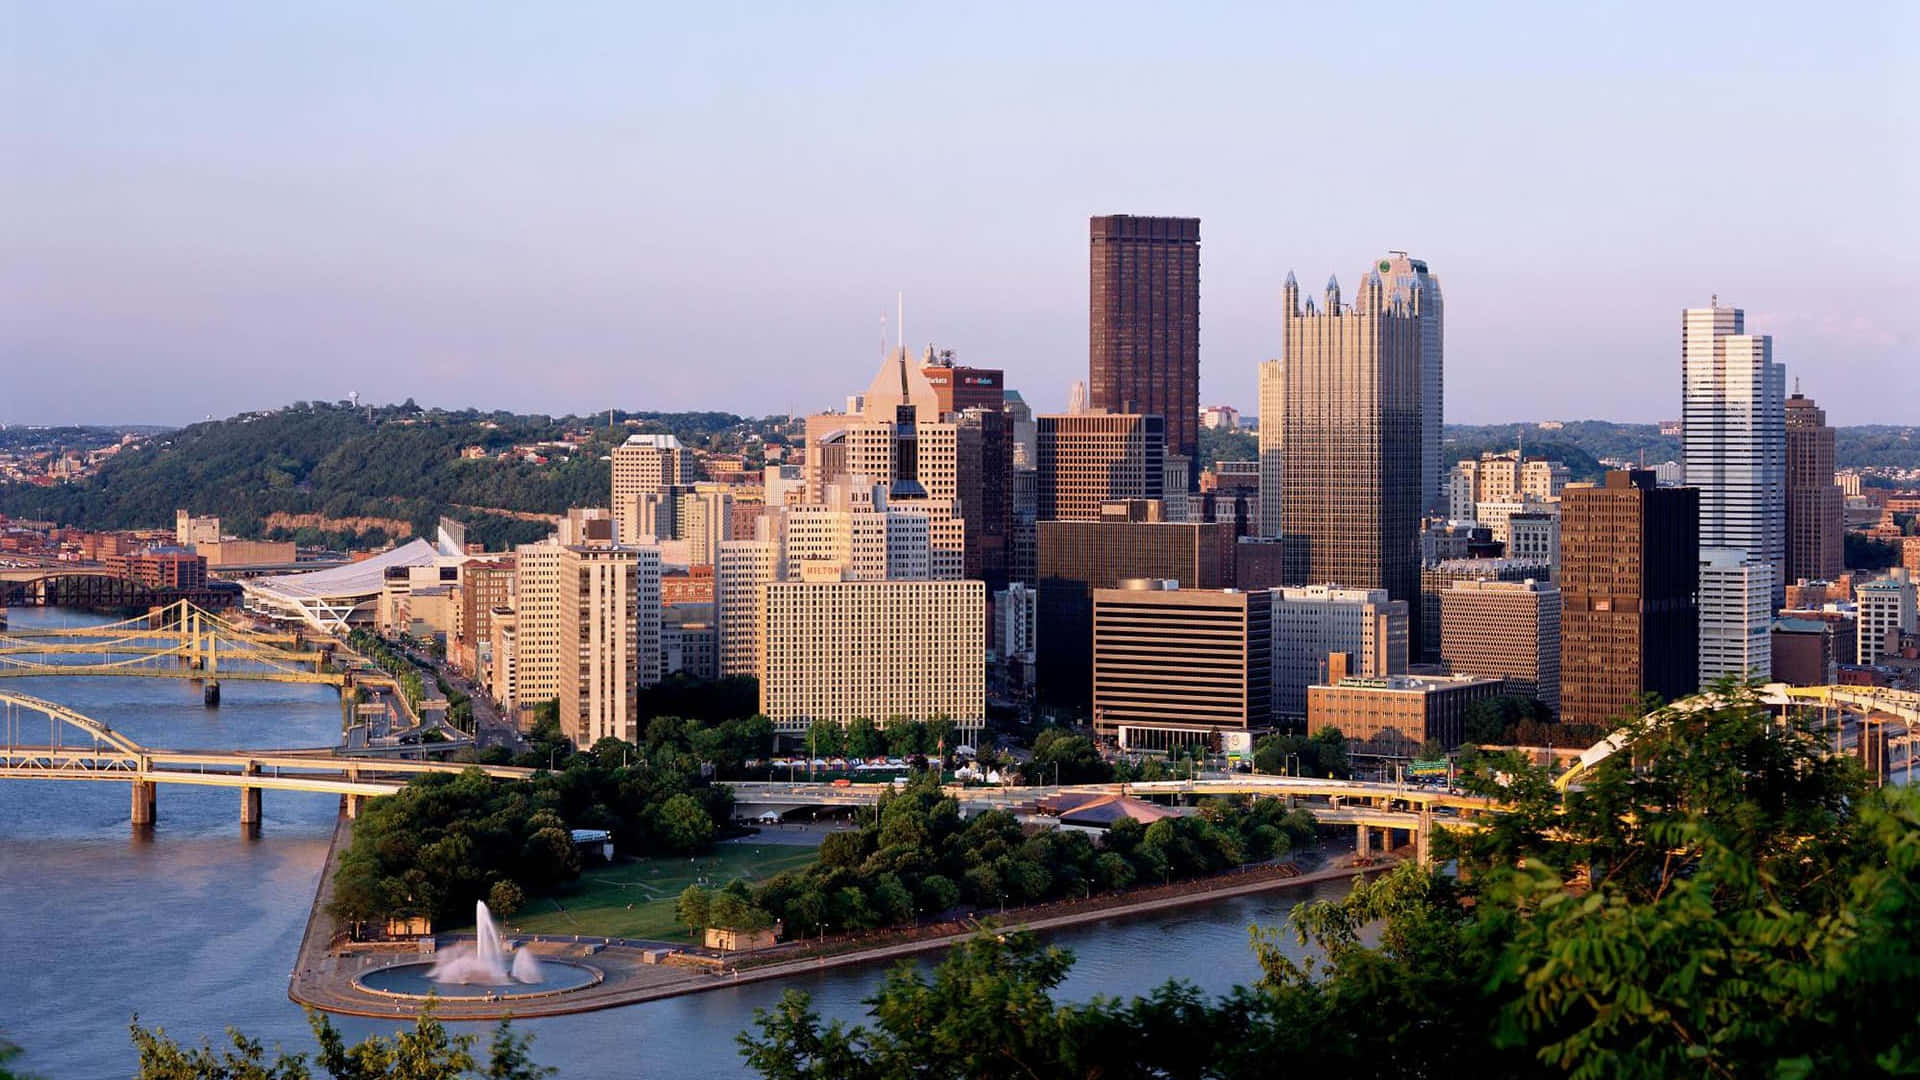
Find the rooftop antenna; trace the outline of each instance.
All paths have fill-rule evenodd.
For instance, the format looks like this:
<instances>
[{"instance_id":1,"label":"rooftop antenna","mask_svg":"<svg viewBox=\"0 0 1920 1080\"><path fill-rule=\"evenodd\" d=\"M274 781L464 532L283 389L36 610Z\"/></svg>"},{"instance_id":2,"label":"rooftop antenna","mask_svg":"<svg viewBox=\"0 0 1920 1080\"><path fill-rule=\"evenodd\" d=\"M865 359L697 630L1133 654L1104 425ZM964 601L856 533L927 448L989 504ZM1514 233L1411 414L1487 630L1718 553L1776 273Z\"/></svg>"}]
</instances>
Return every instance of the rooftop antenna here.
<instances>
[{"instance_id":1,"label":"rooftop antenna","mask_svg":"<svg viewBox=\"0 0 1920 1080\"><path fill-rule=\"evenodd\" d=\"M904 295L903 291L897 294L897 314L896 327L898 338L898 346L904 353Z\"/></svg>"}]
</instances>

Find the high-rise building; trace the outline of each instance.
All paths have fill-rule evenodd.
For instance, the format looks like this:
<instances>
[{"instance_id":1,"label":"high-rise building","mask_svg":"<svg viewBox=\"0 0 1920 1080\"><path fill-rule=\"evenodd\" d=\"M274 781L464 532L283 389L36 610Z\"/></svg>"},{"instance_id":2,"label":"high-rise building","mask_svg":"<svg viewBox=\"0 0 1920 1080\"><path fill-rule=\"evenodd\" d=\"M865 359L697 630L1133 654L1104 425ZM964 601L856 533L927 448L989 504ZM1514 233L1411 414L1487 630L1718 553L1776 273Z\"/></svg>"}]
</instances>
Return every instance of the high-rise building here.
<instances>
[{"instance_id":1,"label":"high-rise building","mask_svg":"<svg viewBox=\"0 0 1920 1080\"><path fill-rule=\"evenodd\" d=\"M1843 540L1845 495L1834 479L1835 431L1826 423L1826 415L1813 400L1796 392L1785 401L1787 521L1786 556L1788 580L1828 580L1844 570Z\"/></svg>"},{"instance_id":2,"label":"high-rise building","mask_svg":"<svg viewBox=\"0 0 1920 1080\"><path fill-rule=\"evenodd\" d=\"M1602 486L1570 484L1562 494L1562 559L1560 577L1562 600L1561 720L1571 723L1601 723L1637 713L1642 693L1653 692L1670 701L1692 693L1698 687L1698 580L1699 492L1692 488L1660 488L1651 471L1609 471Z\"/></svg>"},{"instance_id":3,"label":"high-rise building","mask_svg":"<svg viewBox=\"0 0 1920 1080\"><path fill-rule=\"evenodd\" d=\"M728 541L721 545L715 569L715 599L717 630L717 669L720 677L757 676L761 670L765 621L766 586L784 578L779 543L771 540Z\"/></svg>"},{"instance_id":4,"label":"high-rise building","mask_svg":"<svg viewBox=\"0 0 1920 1080\"><path fill-rule=\"evenodd\" d=\"M1271 605L1266 591L1184 589L1166 581L1130 580L1120 588L1093 591L1093 712L1095 732L1116 739L1121 748L1160 750L1211 739L1215 733L1260 731L1271 727Z\"/></svg>"},{"instance_id":5,"label":"high-rise building","mask_svg":"<svg viewBox=\"0 0 1920 1080\"><path fill-rule=\"evenodd\" d=\"M564 547L551 539L539 543L519 545L515 555L515 703L528 706L559 698L561 665L560 628L561 606L561 565Z\"/></svg>"},{"instance_id":6,"label":"high-rise building","mask_svg":"<svg viewBox=\"0 0 1920 1080\"><path fill-rule=\"evenodd\" d=\"M1911 633L1920 627L1920 601L1915 578L1905 568L1894 568L1884 577L1856 585L1855 592L1857 620L1856 658L1859 665L1877 664L1886 652L1889 632Z\"/></svg>"},{"instance_id":7,"label":"high-rise building","mask_svg":"<svg viewBox=\"0 0 1920 1080\"><path fill-rule=\"evenodd\" d=\"M1266 537L1282 536L1282 494L1284 487L1284 414L1285 388L1284 361L1268 360L1260 363L1258 388L1259 406L1258 447L1260 506L1259 535Z\"/></svg>"},{"instance_id":8,"label":"high-rise building","mask_svg":"<svg viewBox=\"0 0 1920 1080\"><path fill-rule=\"evenodd\" d=\"M1421 645L1415 653L1424 662L1433 663L1443 659L1444 618L1443 611L1444 598L1456 583L1480 581L1517 582L1549 579L1551 565L1544 559L1503 558L1451 558L1425 564L1421 570L1421 586L1420 623L1417 634Z\"/></svg>"},{"instance_id":9,"label":"high-rise building","mask_svg":"<svg viewBox=\"0 0 1920 1080\"><path fill-rule=\"evenodd\" d=\"M972 408L982 408L997 412L1002 410L1004 403L1004 372L997 369L977 368L954 364L952 350L945 350L931 356L922 366L922 373L936 394L938 414L927 419L938 419L947 415L956 415Z\"/></svg>"},{"instance_id":10,"label":"high-rise building","mask_svg":"<svg viewBox=\"0 0 1920 1080\"><path fill-rule=\"evenodd\" d=\"M985 581L989 593L1004 589L1009 580L1013 513L1013 429L1006 415L997 405L991 408L972 404L955 416L957 441L956 483L960 517L964 520L964 577Z\"/></svg>"},{"instance_id":11,"label":"high-rise building","mask_svg":"<svg viewBox=\"0 0 1920 1080\"><path fill-rule=\"evenodd\" d=\"M1717 306L1717 297L1712 307L1684 311L1682 368L1684 412L1683 444L1687 485L1700 491L1700 548L1737 548L1772 566L1773 603L1781 601L1787 580L1786 549L1787 520L1784 368L1771 359L1771 336L1746 333L1741 309Z\"/></svg>"},{"instance_id":12,"label":"high-rise building","mask_svg":"<svg viewBox=\"0 0 1920 1080\"><path fill-rule=\"evenodd\" d=\"M1823 620L1784 616L1774 622L1771 631L1771 653L1772 679L1793 686L1827 686L1837 682L1838 643L1834 624Z\"/></svg>"},{"instance_id":13,"label":"high-rise building","mask_svg":"<svg viewBox=\"0 0 1920 1080\"><path fill-rule=\"evenodd\" d=\"M977 731L985 720L985 591L979 581L840 581L823 574L814 580L768 584L764 660L760 674L761 710L781 733L802 734L815 719L847 724L864 717L883 727L898 717L916 721L945 716L966 732Z\"/></svg>"},{"instance_id":14,"label":"high-rise building","mask_svg":"<svg viewBox=\"0 0 1920 1080\"><path fill-rule=\"evenodd\" d=\"M513 608L516 601L515 587L517 574L514 555L506 554L467 562L460 569L458 625L459 646L454 655L457 664L470 675L477 675L482 667L481 658L492 648L491 617L495 610Z\"/></svg>"},{"instance_id":15,"label":"high-rise building","mask_svg":"<svg viewBox=\"0 0 1920 1080\"><path fill-rule=\"evenodd\" d=\"M1447 465L1443 451L1444 391L1444 304L1439 279L1430 273L1424 260L1410 258L1405 252L1395 251L1379 260L1374 269L1384 277L1392 301L1420 312L1419 374L1421 510L1426 513L1443 513L1447 504Z\"/></svg>"},{"instance_id":16,"label":"high-rise building","mask_svg":"<svg viewBox=\"0 0 1920 1080\"><path fill-rule=\"evenodd\" d=\"M644 495L665 496L673 489L689 483L691 464L689 455L676 436L669 434L634 434L612 450L611 459L613 516L622 522L622 539L630 542L647 535L662 535L655 530L638 528L638 503Z\"/></svg>"},{"instance_id":17,"label":"high-rise building","mask_svg":"<svg viewBox=\"0 0 1920 1080\"><path fill-rule=\"evenodd\" d=\"M1557 501L1525 512L1511 514L1506 520L1507 536L1505 554L1511 558L1548 563L1551 576L1557 576L1560 556L1560 509Z\"/></svg>"},{"instance_id":18,"label":"high-rise building","mask_svg":"<svg viewBox=\"0 0 1920 1080\"><path fill-rule=\"evenodd\" d=\"M560 720L563 731L581 748L590 747L603 738L638 740L638 689L659 681L662 665L660 647L661 609L659 595L660 563L658 549L615 545L561 547L560 567Z\"/></svg>"},{"instance_id":19,"label":"high-rise building","mask_svg":"<svg viewBox=\"0 0 1920 1080\"><path fill-rule=\"evenodd\" d=\"M1456 581L1440 598L1442 630L1441 656L1451 674L1503 678L1509 692L1532 697L1557 713L1560 705L1561 595L1556 585L1538 580L1514 581Z\"/></svg>"},{"instance_id":20,"label":"high-rise building","mask_svg":"<svg viewBox=\"0 0 1920 1080\"><path fill-rule=\"evenodd\" d=\"M1163 461L1165 453L1165 421L1158 415L1087 413L1043 416L1037 417L1037 483L1036 513L1038 520L1095 520L1103 503L1121 499L1160 499L1163 494Z\"/></svg>"},{"instance_id":21,"label":"high-rise building","mask_svg":"<svg viewBox=\"0 0 1920 1080\"><path fill-rule=\"evenodd\" d=\"M516 614L511 608L499 608L490 613L491 652L486 673L486 684L492 697L504 710L515 710L518 704L517 671Z\"/></svg>"},{"instance_id":22,"label":"high-rise building","mask_svg":"<svg viewBox=\"0 0 1920 1080\"><path fill-rule=\"evenodd\" d=\"M1309 580L1360 588L1386 588L1393 598L1407 601L1417 622L1418 607L1421 482L1420 371L1424 290L1416 290L1404 301L1394 299L1378 272L1369 272L1354 304L1343 303L1338 283L1330 278L1320 307L1310 298L1303 306L1296 281L1290 273L1283 289L1284 379L1282 533L1305 544Z\"/></svg>"},{"instance_id":23,"label":"high-rise building","mask_svg":"<svg viewBox=\"0 0 1920 1080\"><path fill-rule=\"evenodd\" d=\"M1502 453L1486 452L1480 458L1459 461L1452 470L1449 488L1465 497L1461 500L1468 505L1484 502L1509 502L1527 498L1542 500L1556 499L1572 477L1565 463L1536 457L1521 459L1521 452L1517 450ZM1451 513L1456 519L1463 516L1458 513Z\"/></svg>"},{"instance_id":24,"label":"high-rise building","mask_svg":"<svg viewBox=\"0 0 1920 1080\"><path fill-rule=\"evenodd\" d=\"M1771 674L1771 643L1769 635L1773 621L1771 566L1739 549L1702 548L1699 553L1700 563L1698 590L1699 628L1699 685L1705 690L1724 676L1743 682L1755 679L1766 682Z\"/></svg>"},{"instance_id":25,"label":"high-rise building","mask_svg":"<svg viewBox=\"0 0 1920 1080\"><path fill-rule=\"evenodd\" d=\"M1199 219L1110 215L1090 219L1090 405L1110 413L1159 415L1165 419L1164 438L1166 452L1184 457L1189 464L1187 491L1197 486L1199 398Z\"/></svg>"},{"instance_id":26,"label":"high-rise building","mask_svg":"<svg viewBox=\"0 0 1920 1080\"><path fill-rule=\"evenodd\" d=\"M1096 521L1042 521L1037 525L1037 689L1042 701L1061 708L1086 709L1090 703L1092 590L1117 587L1126 579L1178 580L1183 588L1220 589L1232 584L1231 525L1223 523L1172 523L1159 519L1157 501L1135 500L1107 503Z\"/></svg>"},{"instance_id":27,"label":"high-rise building","mask_svg":"<svg viewBox=\"0 0 1920 1080\"><path fill-rule=\"evenodd\" d=\"M1340 655L1345 675L1380 676L1401 674L1407 671L1409 656L1409 626L1406 602L1391 599L1383 589L1350 589L1319 584L1272 591L1274 713L1277 718L1298 720L1306 715L1306 687L1331 678L1329 656Z\"/></svg>"},{"instance_id":28,"label":"high-rise building","mask_svg":"<svg viewBox=\"0 0 1920 1080\"><path fill-rule=\"evenodd\" d=\"M717 557L718 545L731 537L734 499L726 484L703 483L676 490L673 496L674 502L672 539L685 541L692 565L713 565ZM636 543L641 542L638 536L628 536L623 533L623 540Z\"/></svg>"}]
</instances>

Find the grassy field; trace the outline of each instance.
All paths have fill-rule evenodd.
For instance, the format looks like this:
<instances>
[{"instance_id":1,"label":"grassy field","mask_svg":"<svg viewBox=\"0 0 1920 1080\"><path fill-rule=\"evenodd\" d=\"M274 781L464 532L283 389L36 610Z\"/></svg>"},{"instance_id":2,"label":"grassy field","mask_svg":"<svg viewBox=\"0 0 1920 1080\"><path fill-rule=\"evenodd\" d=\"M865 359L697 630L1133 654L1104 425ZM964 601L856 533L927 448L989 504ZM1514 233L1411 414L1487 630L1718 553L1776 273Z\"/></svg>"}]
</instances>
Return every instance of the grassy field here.
<instances>
[{"instance_id":1,"label":"grassy field","mask_svg":"<svg viewBox=\"0 0 1920 1080\"><path fill-rule=\"evenodd\" d=\"M699 882L716 888L737 877L753 883L815 861L817 848L748 843L723 844L697 859L656 858L624 861L591 867L562 894L534 899L508 922L517 932L625 937L671 941L690 941L686 926L675 921L674 902L687 886Z\"/></svg>"}]
</instances>

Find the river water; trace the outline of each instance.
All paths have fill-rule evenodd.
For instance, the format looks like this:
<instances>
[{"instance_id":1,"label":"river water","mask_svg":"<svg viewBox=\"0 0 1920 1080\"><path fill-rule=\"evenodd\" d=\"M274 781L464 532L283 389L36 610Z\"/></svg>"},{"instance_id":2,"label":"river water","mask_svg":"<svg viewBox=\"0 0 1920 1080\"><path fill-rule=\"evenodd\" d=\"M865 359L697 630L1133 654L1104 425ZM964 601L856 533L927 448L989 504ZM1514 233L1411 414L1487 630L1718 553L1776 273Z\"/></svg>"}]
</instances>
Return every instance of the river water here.
<instances>
[{"instance_id":1,"label":"river water","mask_svg":"<svg viewBox=\"0 0 1920 1080\"><path fill-rule=\"evenodd\" d=\"M0 791L0 1035L26 1048L14 1066L46 1080L126 1078L136 1069L126 1027L134 1014L185 1042L214 1039L230 1024L269 1044L310 1051L304 1016L286 997L286 979L304 927L336 813L337 798L316 794L266 792L260 838L242 835L237 790L162 785L156 829L136 838L128 825L130 792L124 784L3 780ZM761 984L515 1025L536 1035L534 1057L568 1077L738 1077L747 1075L733 1038L790 986L813 994L814 1008L827 1018L858 1020L885 967L830 970L785 984ZM172 748L305 747L338 740L339 697L333 688L226 682L219 709L203 708L197 686L184 680L124 678L7 679L0 687L67 705L151 746ZM1174 977L1216 993L1258 977L1246 935L1249 924L1277 924L1300 900L1343 895L1346 883L1335 883L1054 932L1048 940L1071 949L1078 960L1058 999L1137 994ZM103 622L72 612L13 610L14 627ZM36 713L26 715L17 741L44 744L49 733ZM334 1021L353 1038L396 1025L352 1017Z\"/></svg>"}]
</instances>

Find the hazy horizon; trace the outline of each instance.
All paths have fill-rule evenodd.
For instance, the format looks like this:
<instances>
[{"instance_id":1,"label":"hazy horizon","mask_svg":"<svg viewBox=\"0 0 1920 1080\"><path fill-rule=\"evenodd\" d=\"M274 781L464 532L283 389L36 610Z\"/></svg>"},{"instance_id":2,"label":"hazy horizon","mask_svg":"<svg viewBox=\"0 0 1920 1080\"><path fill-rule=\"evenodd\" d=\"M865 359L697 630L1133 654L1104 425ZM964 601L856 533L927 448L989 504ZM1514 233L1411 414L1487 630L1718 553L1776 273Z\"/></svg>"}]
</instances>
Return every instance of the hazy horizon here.
<instances>
[{"instance_id":1,"label":"hazy horizon","mask_svg":"<svg viewBox=\"0 0 1920 1080\"><path fill-rule=\"evenodd\" d=\"M278 6L17 5L0 84L20 106L0 120L6 155L0 270L0 422L164 424L345 396L566 415L607 409L806 414L866 387L904 292L906 342L955 349L959 362L999 368L1037 411L1058 411L1087 366L1087 217L1114 212L1201 217L1201 400L1255 412L1257 362L1279 353L1279 291L1289 269L1313 292L1333 273L1350 292L1371 260L1396 247L1428 260L1446 292L1447 421L1472 424L1594 417L1645 423L1678 416L1680 311L1718 299L1738 308L1836 425L1920 422L1912 387L1920 334L1916 129L1920 7L1882 2L1826 20L1784 4L1329 8L1089 6L701 8L476 9L461 4Z\"/></svg>"}]
</instances>

